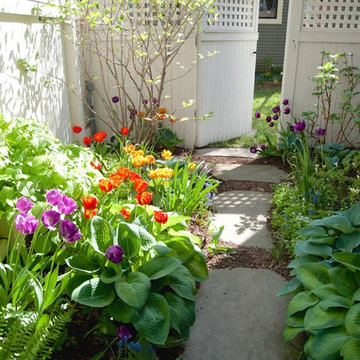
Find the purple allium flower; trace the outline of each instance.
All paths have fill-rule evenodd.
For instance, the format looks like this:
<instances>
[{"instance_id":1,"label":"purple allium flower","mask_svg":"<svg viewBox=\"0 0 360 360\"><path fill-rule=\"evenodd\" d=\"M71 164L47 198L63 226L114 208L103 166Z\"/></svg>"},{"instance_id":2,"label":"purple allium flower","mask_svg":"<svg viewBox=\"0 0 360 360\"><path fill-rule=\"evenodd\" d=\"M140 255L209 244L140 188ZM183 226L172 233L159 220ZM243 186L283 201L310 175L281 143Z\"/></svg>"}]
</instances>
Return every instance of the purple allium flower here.
<instances>
[{"instance_id":1,"label":"purple allium flower","mask_svg":"<svg viewBox=\"0 0 360 360\"><path fill-rule=\"evenodd\" d=\"M158 101L157 98L153 97L152 100L151 100L153 104L157 104Z\"/></svg>"},{"instance_id":2,"label":"purple allium flower","mask_svg":"<svg viewBox=\"0 0 360 360\"><path fill-rule=\"evenodd\" d=\"M148 104L148 100L146 99L144 99L143 102L144 105L147 105Z\"/></svg>"},{"instance_id":3,"label":"purple allium flower","mask_svg":"<svg viewBox=\"0 0 360 360\"><path fill-rule=\"evenodd\" d=\"M122 248L118 245L111 245L106 251L105 253L105 257L110 261L116 264L122 262L123 258L123 252Z\"/></svg>"},{"instance_id":4,"label":"purple allium flower","mask_svg":"<svg viewBox=\"0 0 360 360\"><path fill-rule=\"evenodd\" d=\"M296 122L294 125L294 129L296 132L300 132L304 130L306 126L306 125L305 121L298 121L300 122Z\"/></svg>"},{"instance_id":5,"label":"purple allium flower","mask_svg":"<svg viewBox=\"0 0 360 360\"><path fill-rule=\"evenodd\" d=\"M288 99L284 99L282 102L283 105L288 105L289 101Z\"/></svg>"},{"instance_id":6,"label":"purple allium flower","mask_svg":"<svg viewBox=\"0 0 360 360\"><path fill-rule=\"evenodd\" d=\"M266 120L268 123L271 122L272 119L271 116L268 116L267 115Z\"/></svg>"},{"instance_id":7,"label":"purple allium flower","mask_svg":"<svg viewBox=\"0 0 360 360\"><path fill-rule=\"evenodd\" d=\"M276 106L272 108L272 112L275 113L281 112L280 111L280 107L278 106Z\"/></svg>"},{"instance_id":8,"label":"purple allium flower","mask_svg":"<svg viewBox=\"0 0 360 360\"><path fill-rule=\"evenodd\" d=\"M318 137L321 137L325 135L325 128L320 128L315 131L315 135Z\"/></svg>"},{"instance_id":9,"label":"purple allium flower","mask_svg":"<svg viewBox=\"0 0 360 360\"><path fill-rule=\"evenodd\" d=\"M115 103L119 102L119 100L120 100L118 96L114 96L113 98L112 96L112 102Z\"/></svg>"},{"instance_id":10,"label":"purple allium flower","mask_svg":"<svg viewBox=\"0 0 360 360\"><path fill-rule=\"evenodd\" d=\"M75 242L75 241L79 240L82 235L76 225L69 220L70 219L66 219L62 221L61 222L59 228L59 234L63 237L66 242L71 243Z\"/></svg>"},{"instance_id":11,"label":"purple allium flower","mask_svg":"<svg viewBox=\"0 0 360 360\"><path fill-rule=\"evenodd\" d=\"M34 205L35 204L31 202L31 200L25 197L22 197L18 199L16 203L16 208L20 211L26 213L31 210Z\"/></svg>"},{"instance_id":12,"label":"purple allium flower","mask_svg":"<svg viewBox=\"0 0 360 360\"><path fill-rule=\"evenodd\" d=\"M289 128L290 131L294 131L294 125L290 125Z\"/></svg>"},{"instance_id":13,"label":"purple allium flower","mask_svg":"<svg viewBox=\"0 0 360 360\"><path fill-rule=\"evenodd\" d=\"M258 111L256 112L255 113L255 118L260 118L261 116L260 112Z\"/></svg>"},{"instance_id":14,"label":"purple allium flower","mask_svg":"<svg viewBox=\"0 0 360 360\"><path fill-rule=\"evenodd\" d=\"M273 127L274 125L273 121L272 123L271 121L269 124L269 127Z\"/></svg>"},{"instance_id":15,"label":"purple allium flower","mask_svg":"<svg viewBox=\"0 0 360 360\"><path fill-rule=\"evenodd\" d=\"M33 215L25 213L26 212L22 212L18 214L17 214L15 218L15 228L20 232L26 235L27 234L31 234L35 232L38 224L38 219L36 219Z\"/></svg>"},{"instance_id":16,"label":"purple allium flower","mask_svg":"<svg viewBox=\"0 0 360 360\"><path fill-rule=\"evenodd\" d=\"M256 146L252 146L250 147L250 151L252 154L256 154L257 150L257 147Z\"/></svg>"},{"instance_id":17,"label":"purple allium flower","mask_svg":"<svg viewBox=\"0 0 360 360\"><path fill-rule=\"evenodd\" d=\"M63 195L59 201L57 205L58 205L58 208L61 213L66 215L70 214L76 210L78 206L77 205L73 199L65 195Z\"/></svg>"},{"instance_id":18,"label":"purple allium flower","mask_svg":"<svg viewBox=\"0 0 360 360\"><path fill-rule=\"evenodd\" d=\"M117 336L121 339L125 338L130 339L132 336L129 329L124 325L120 325L117 332Z\"/></svg>"},{"instance_id":19,"label":"purple allium flower","mask_svg":"<svg viewBox=\"0 0 360 360\"><path fill-rule=\"evenodd\" d=\"M291 111L289 107L286 107L284 110L284 114L288 115L288 113L289 115Z\"/></svg>"},{"instance_id":20,"label":"purple allium flower","mask_svg":"<svg viewBox=\"0 0 360 360\"><path fill-rule=\"evenodd\" d=\"M57 205L62 196L60 191L56 189L51 189L53 190L48 190L46 193L46 200L49 204L53 206Z\"/></svg>"},{"instance_id":21,"label":"purple allium flower","mask_svg":"<svg viewBox=\"0 0 360 360\"><path fill-rule=\"evenodd\" d=\"M44 211L41 218L42 223L51 231L55 231L56 230L55 226L61 219L61 214L54 210L46 210L48 211Z\"/></svg>"},{"instance_id":22,"label":"purple allium flower","mask_svg":"<svg viewBox=\"0 0 360 360\"><path fill-rule=\"evenodd\" d=\"M265 150L266 149L266 145L265 144L261 144L260 147L261 150Z\"/></svg>"},{"instance_id":23,"label":"purple allium flower","mask_svg":"<svg viewBox=\"0 0 360 360\"><path fill-rule=\"evenodd\" d=\"M274 120L278 120L279 118L280 117L276 114L271 118Z\"/></svg>"}]
</instances>

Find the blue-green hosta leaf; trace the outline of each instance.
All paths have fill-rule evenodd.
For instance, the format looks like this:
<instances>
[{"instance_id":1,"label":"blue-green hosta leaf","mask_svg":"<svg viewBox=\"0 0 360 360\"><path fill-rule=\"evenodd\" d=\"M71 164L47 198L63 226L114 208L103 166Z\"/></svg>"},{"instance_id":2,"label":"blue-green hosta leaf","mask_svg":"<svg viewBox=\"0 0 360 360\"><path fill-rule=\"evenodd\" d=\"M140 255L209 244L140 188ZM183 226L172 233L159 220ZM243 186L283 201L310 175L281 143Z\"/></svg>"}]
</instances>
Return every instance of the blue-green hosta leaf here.
<instances>
[{"instance_id":1,"label":"blue-green hosta leaf","mask_svg":"<svg viewBox=\"0 0 360 360\"><path fill-rule=\"evenodd\" d=\"M343 360L355 360L360 359L360 339L349 338L344 344L341 350L341 355L343 356Z\"/></svg>"},{"instance_id":2,"label":"blue-green hosta leaf","mask_svg":"<svg viewBox=\"0 0 360 360\"><path fill-rule=\"evenodd\" d=\"M356 290L354 294L353 293L353 297L352 300L355 301L359 301L360 303L360 289Z\"/></svg>"},{"instance_id":3,"label":"blue-green hosta leaf","mask_svg":"<svg viewBox=\"0 0 360 360\"><path fill-rule=\"evenodd\" d=\"M113 245L113 241L115 233L112 227L108 221L98 216L96 216L91 219L90 226L90 242L95 251L100 252L98 253L104 254L106 250L107 250L109 246Z\"/></svg>"},{"instance_id":4,"label":"blue-green hosta leaf","mask_svg":"<svg viewBox=\"0 0 360 360\"><path fill-rule=\"evenodd\" d=\"M360 336L360 304L355 304L357 305L352 306L350 310L347 312L345 320L345 327L349 334L356 336Z\"/></svg>"},{"instance_id":5,"label":"blue-green hosta leaf","mask_svg":"<svg viewBox=\"0 0 360 360\"><path fill-rule=\"evenodd\" d=\"M181 215L171 215L170 217L169 215L168 221L164 224L162 224L161 229L162 230L167 229L173 226L178 224L182 224L184 227L185 230L187 226L186 223L189 219L190 221L190 217Z\"/></svg>"},{"instance_id":6,"label":"blue-green hosta leaf","mask_svg":"<svg viewBox=\"0 0 360 360\"><path fill-rule=\"evenodd\" d=\"M332 283L336 286L336 289L339 294L346 297L350 299L352 298L354 292L357 290L358 286L354 277L354 273L347 269L339 266L330 269L329 272Z\"/></svg>"},{"instance_id":7,"label":"blue-green hosta leaf","mask_svg":"<svg viewBox=\"0 0 360 360\"><path fill-rule=\"evenodd\" d=\"M300 265L303 264L307 263L316 262L321 260L321 257L314 255L306 255L304 256L298 257L289 263L288 267L291 268L295 268Z\"/></svg>"},{"instance_id":8,"label":"blue-green hosta leaf","mask_svg":"<svg viewBox=\"0 0 360 360\"><path fill-rule=\"evenodd\" d=\"M84 305L92 307L96 307L100 308L105 307L111 304L115 297L115 293L112 286L107 285L101 282L99 278L93 278L86 281L73 290L71 296L72 300Z\"/></svg>"},{"instance_id":9,"label":"blue-green hosta leaf","mask_svg":"<svg viewBox=\"0 0 360 360\"><path fill-rule=\"evenodd\" d=\"M287 342L294 339L298 334L304 331L304 328L300 327L295 328L287 326L286 327L283 332L283 341L286 342Z\"/></svg>"},{"instance_id":10,"label":"blue-green hosta leaf","mask_svg":"<svg viewBox=\"0 0 360 360\"><path fill-rule=\"evenodd\" d=\"M287 311L287 316L290 316L298 312L306 309L313 306L319 302L319 299L309 291L302 291L296 295L290 300Z\"/></svg>"},{"instance_id":11,"label":"blue-green hosta leaf","mask_svg":"<svg viewBox=\"0 0 360 360\"><path fill-rule=\"evenodd\" d=\"M322 308L326 311L330 308L336 307L345 308L350 308L353 304L353 302L349 299L345 297L341 296L334 296L324 300L320 303Z\"/></svg>"},{"instance_id":12,"label":"blue-green hosta leaf","mask_svg":"<svg viewBox=\"0 0 360 360\"><path fill-rule=\"evenodd\" d=\"M297 278L293 278L287 283L285 285L277 294L277 296L284 296L291 295L296 293L301 289L303 288L302 284Z\"/></svg>"},{"instance_id":13,"label":"blue-green hosta leaf","mask_svg":"<svg viewBox=\"0 0 360 360\"><path fill-rule=\"evenodd\" d=\"M116 236L115 236L117 244L121 247L125 256L129 258L138 255L140 248L140 239L136 236L131 235L128 231L124 231L124 226L118 226L116 230Z\"/></svg>"},{"instance_id":14,"label":"blue-green hosta leaf","mask_svg":"<svg viewBox=\"0 0 360 360\"><path fill-rule=\"evenodd\" d=\"M155 280L163 277L168 275L174 271L181 263L178 259L172 256L166 256L158 255L143 264L138 270L147 275L151 280Z\"/></svg>"},{"instance_id":15,"label":"blue-green hosta leaf","mask_svg":"<svg viewBox=\"0 0 360 360\"><path fill-rule=\"evenodd\" d=\"M196 251L191 260L185 263L184 265L190 272L193 276L195 280L200 282L206 280L208 277L208 270L206 262L205 256L202 251Z\"/></svg>"},{"instance_id":16,"label":"blue-green hosta leaf","mask_svg":"<svg viewBox=\"0 0 360 360\"><path fill-rule=\"evenodd\" d=\"M164 241L167 246L175 251L177 256L182 263L186 263L186 262L191 260L196 251L193 244L192 244L190 240L184 237L169 237L168 239L164 239Z\"/></svg>"},{"instance_id":17,"label":"blue-green hosta leaf","mask_svg":"<svg viewBox=\"0 0 360 360\"><path fill-rule=\"evenodd\" d=\"M343 234L339 236L336 242L336 247L346 252L351 252L360 245L360 231L356 230L348 234Z\"/></svg>"},{"instance_id":18,"label":"blue-green hosta leaf","mask_svg":"<svg viewBox=\"0 0 360 360\"><path fill-rule=\"evenodd\" d=\"M306 310L299 312L291 316L286 318L286 325L290 327L299 328L304 328L304 317L306 313Z\"/></svg>"},{"instance_id":19,"label":"blue-green hosta leaf","mask_svg":"<svg viewBox=\"0 0 360 360\"><path fill-rule=\"evenodd\" d=\"M334 243L335 239L335 237L312 237L307 240L307 241L313 244L319 244L332 245Z\"/></svg>"},{"instance_id":20,"label":"blue-green hosta leaf","mask_svg":"<svg viewBox=\"0 0 360 360\"><path fill-rule=\"evenodd\" d=\"M338 326L343 324L346 312L346 310L338 310L340 309L326 311L321 307L321 303L319 303L308 310L307 310L306 314L304 318L304 326L305 330L310 332L315 331L321 329L325 329Z\"/></svg>"},{"instance_id":21,"label":"blue-green hosta leaf","mask_svg":"<svg viewBox=\"0 0 360 360\"><path fill-rule=\"evenodd\" d=\"M330 283L330 278L328 270L326 266L319 263L309 263L298 266L297 271L297 278L302 282L303 286L307 289L312 290L320 286Z\"/></svg>"},{"instance_id":22,"label":"blue-green hosta leaf","mask_svg":"<svg viewBox=\"0 0 360 360\"><path fill-rule=\"evenodd\" d=\"M332 249L331 247L327 245L317 244L313 244L307 241L297 241L295 247L295 253L297 256L314 255L321 256L325 258L329 257L332 253Z\"/></svg>"},{"instance_id":23,"label":"blue-green hosta leaf","mask_svg":"<svg viewBox=\"0 0 360 360\"><path fill-rule=\"evenodd\" d=\"M100 280L106 284L110 284L118 280L124 275L122 275L122 271L121 267L117 272L114 268L110 267L103 270L100 276Z\"/></svg>"},{"instance_id":24,"label":"blue-green hosta leaf","mask_svg":"<svg viewBox=\"0 0 360 360\"><path fill-rule=\"evenodd\" d=\"M327 234L324 228L320 226L308 226L310 227L306 227L298 231L301 235L309 237L325 237Z\"/></svg>"},{"instance_id":25,"label":"blue-green hosta leaf","mask_svg":"<svg viewBox=\"0 0 360 360\"><path fill-rule=\"evenodd\" d=\"M79 254L70 257L65 260L66 264L71 268L82 272L89 273L96 273L99 269L100 271L100 267L96 260L92 262L92 259L87 256Z\"/></svg>"},{"instance_id":26,"label":"blue-green hosta leaf","mask_svg":"<svg viewBox=\"0 0 360 360\"><path fill-rule=\"evenodd\" d=\"M156 240L152 234L151 234L145 229L141 226L137 225L133 223L120 222L119 224L118 222L118 236L122 235L125 237L129 237L136 244L139 240L140 242L141 248L146 251L147 251L151 248L156 244Z\"/></svg>"},{"instance_id":27,"label":"blue-green hosta leaf","mask_svg":"<svg viewBox=\"0 0 360 360\"><path fill-rule=\"evenodd\" d=\"M171 289L175 291L176 294L182 297L192 301L194 300L194 295L196 292L196 287L194 279L189 270L182 265L180 265L170 274L167 277L166 283L170 286Z\"/></svg>"},{"instance_id":28,"label":"blue-green hosta leaf","mask_svg":"<svg viewBox=\"0 0 360 360\"><path fill-rule=\"evenodd\" d=\"M136 308L140 308L144 305L147 300L150 291L151 285L150 278L141 272L132 272L125 276L124 276L115 282L115 289L117 294L122 301L131 306Z\"/></svg>"},{"instance_id":29,"label":"blue-green hosta leaf","mask_svg":"<svg viewBox=\"0 0 360 360\"><path fill-rule=\"evenodd\" d=\"M360 226L360 203L357 203L349 209L344 212L344 215L346 215L348 219L349 219L353 226Z\"/></svg>"},{"instance_id":30,"label":"blue-green hosta leaf","mask_svg":"<svg viewBox=\"0 0 360 360\"><path fill-rule=\"evenodd\" d=\"M328 329L319 331L315 336L311 344L310 349L310 355L313 359L320 360L339 360L340 351L343 345L349 338L349 336L343 327L340 326L333 329Z\"/></svg>"},{"instance_id":31,"label":"blue-green hosta leaf","mask_svg":"<svg viewBox=\"0 0 360 360\"><path fill-rule=\"evenodd\" d=\"M167 302L165 298L158 294L154 293L150 293L148 297L147 301L145 305L140 312L140 319L134 323L135 328L136 328L140 335L145 337L149 342L158 345L164 345L169 333L170 327L170 310Z\"/></svg>"},{"instance_id":32,"label":"blue-green hosta leaf","mask_svg":"<svg viewBox=\"0 0 360 360\"><path fill-rule=\"evenodd\" d=\"M323 285L315 288L312 290L312 293L318 297L318 298L323 300L333 296L338 296L339 294L337 291L336 287L334 284L330 283L330 284Z\"/></svg>"},{"instance_id":33,"label":"blue-green hosta leaf","mask_svg":"<svg viewBox=\"0 0 360 360\"><path fill-rule=\"evenodd\" d=\"M360 253L341 252L333 254L332 258L336 261L344 265L349 269L354 271L355 270L360 270Z\"/></svg>"},{"instance_id":34,"label":"blue-green hosta leaf","mask_svg":"<svg viewBox=\"0 0 360 360\"><path fill-rule=\"evenodd\" d=\"M324 226L332 228L340 231L345 233L349 233L355 230L352 225L350 221L347 217L340 215L335 215L327 217L320 219L312 221L312 225L319 226Z\"/></svg>"},{"instance_id":35,"label":"blue-green hosta leaf","mask_svg":"<svg viewBox=\"0 0 360 360\"><path fill-rule=\"evenodd\" d=\"M115 319L117 321L121 323L132 323L139 320L139 314L138 309L127 304L120 299L119 298L115 298L113 302L109 305L107 309L109 313L109 315Z\"/></svg>"}]
</instances>

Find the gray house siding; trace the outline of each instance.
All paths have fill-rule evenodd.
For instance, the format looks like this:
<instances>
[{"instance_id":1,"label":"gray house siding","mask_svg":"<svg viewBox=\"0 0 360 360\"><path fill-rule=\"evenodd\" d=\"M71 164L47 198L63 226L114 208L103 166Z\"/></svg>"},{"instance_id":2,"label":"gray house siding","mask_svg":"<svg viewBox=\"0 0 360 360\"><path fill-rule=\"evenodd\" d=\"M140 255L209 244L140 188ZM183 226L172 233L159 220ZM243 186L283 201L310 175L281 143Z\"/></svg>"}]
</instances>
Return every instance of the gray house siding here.
<instances>
[{"instance_id":1,"label":"gray house siding","mask_svg":"<svg viewBox=\"0 0 360 360\"><path fill-rule=\"evenodd\" d=\"M257 48L256 70L259 71L264 70L264 64L263 62L266 56L270 56L272 64L277 65L283 65L284 57L285 44L287 23L289 3L289 0L284 0L283 3L282 24L259 24L258 28L259 34L259 38Z\"/></svg>"}]
</instances>

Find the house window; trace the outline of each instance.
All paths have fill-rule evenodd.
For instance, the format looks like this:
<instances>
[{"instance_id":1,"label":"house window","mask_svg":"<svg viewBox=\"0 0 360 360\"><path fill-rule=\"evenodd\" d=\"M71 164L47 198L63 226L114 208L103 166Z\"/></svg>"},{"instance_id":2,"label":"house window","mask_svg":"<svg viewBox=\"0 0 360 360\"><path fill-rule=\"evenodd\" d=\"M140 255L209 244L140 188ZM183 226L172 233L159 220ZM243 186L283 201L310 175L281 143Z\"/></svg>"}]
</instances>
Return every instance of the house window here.
<instances>
[{"instance_id":1,"label":"house window","mask_svg":"<svg viewBox=\"0 0 360 360\"><path fill-rule=\"evenodd\" d=\"M260 0L259 11L259 23L262 24L282 24L282 20L283 0Z\"/></svg>"}]
</instances>

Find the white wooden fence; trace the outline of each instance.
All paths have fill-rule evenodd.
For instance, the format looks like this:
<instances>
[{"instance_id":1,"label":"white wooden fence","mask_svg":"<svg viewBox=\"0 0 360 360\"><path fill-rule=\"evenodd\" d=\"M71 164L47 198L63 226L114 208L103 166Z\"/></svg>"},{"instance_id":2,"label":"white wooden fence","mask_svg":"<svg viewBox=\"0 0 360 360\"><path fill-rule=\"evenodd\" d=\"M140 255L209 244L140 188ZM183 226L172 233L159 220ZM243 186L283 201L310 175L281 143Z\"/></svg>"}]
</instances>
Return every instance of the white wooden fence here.
<instances>
[{"instance_id":1,"label":"white wooden fence","mask_svg":"<svg viewBox=\"0 0 360 360\"><path fill-rule=\"evenodd\" d=\"M63 39L62 33L56 30L55 26L44 23L44 17L40 17L37 8L45 4L46 0L41 1L27 0L0 0L0 113L4 114L6 118L20 117L33 118L41 122L47 122L53 133L65 143L72 142L73 136L70 125L83 125L84 118L83 109L78 99L70 93L64 82L71 83L78 89L81 85L76 58L75 50L71 43ZM42 9L41 16L52 17L57 15L51 10Z\"/></svg>"},{"instance_id":2,"label":"white wooden fence","mask_svg":"<svg viewBox=\"0 0 360 360\"><path fill-rule=\"evenodd\" d=\"M315 98L311 95L315 84L308 79L320 72L317 68L321 62L321 51L326 51L332 54L343 52L352 53L355 66L360 67L360 0L295 0L290 2L287 32L282 93L282 97L290 100L293 114L300 114L305 111L314 110ZM337 95L334 104L336 108L341 99ZM358 136L357 132L353 136Z\"/></svg>"}]
</instances>

